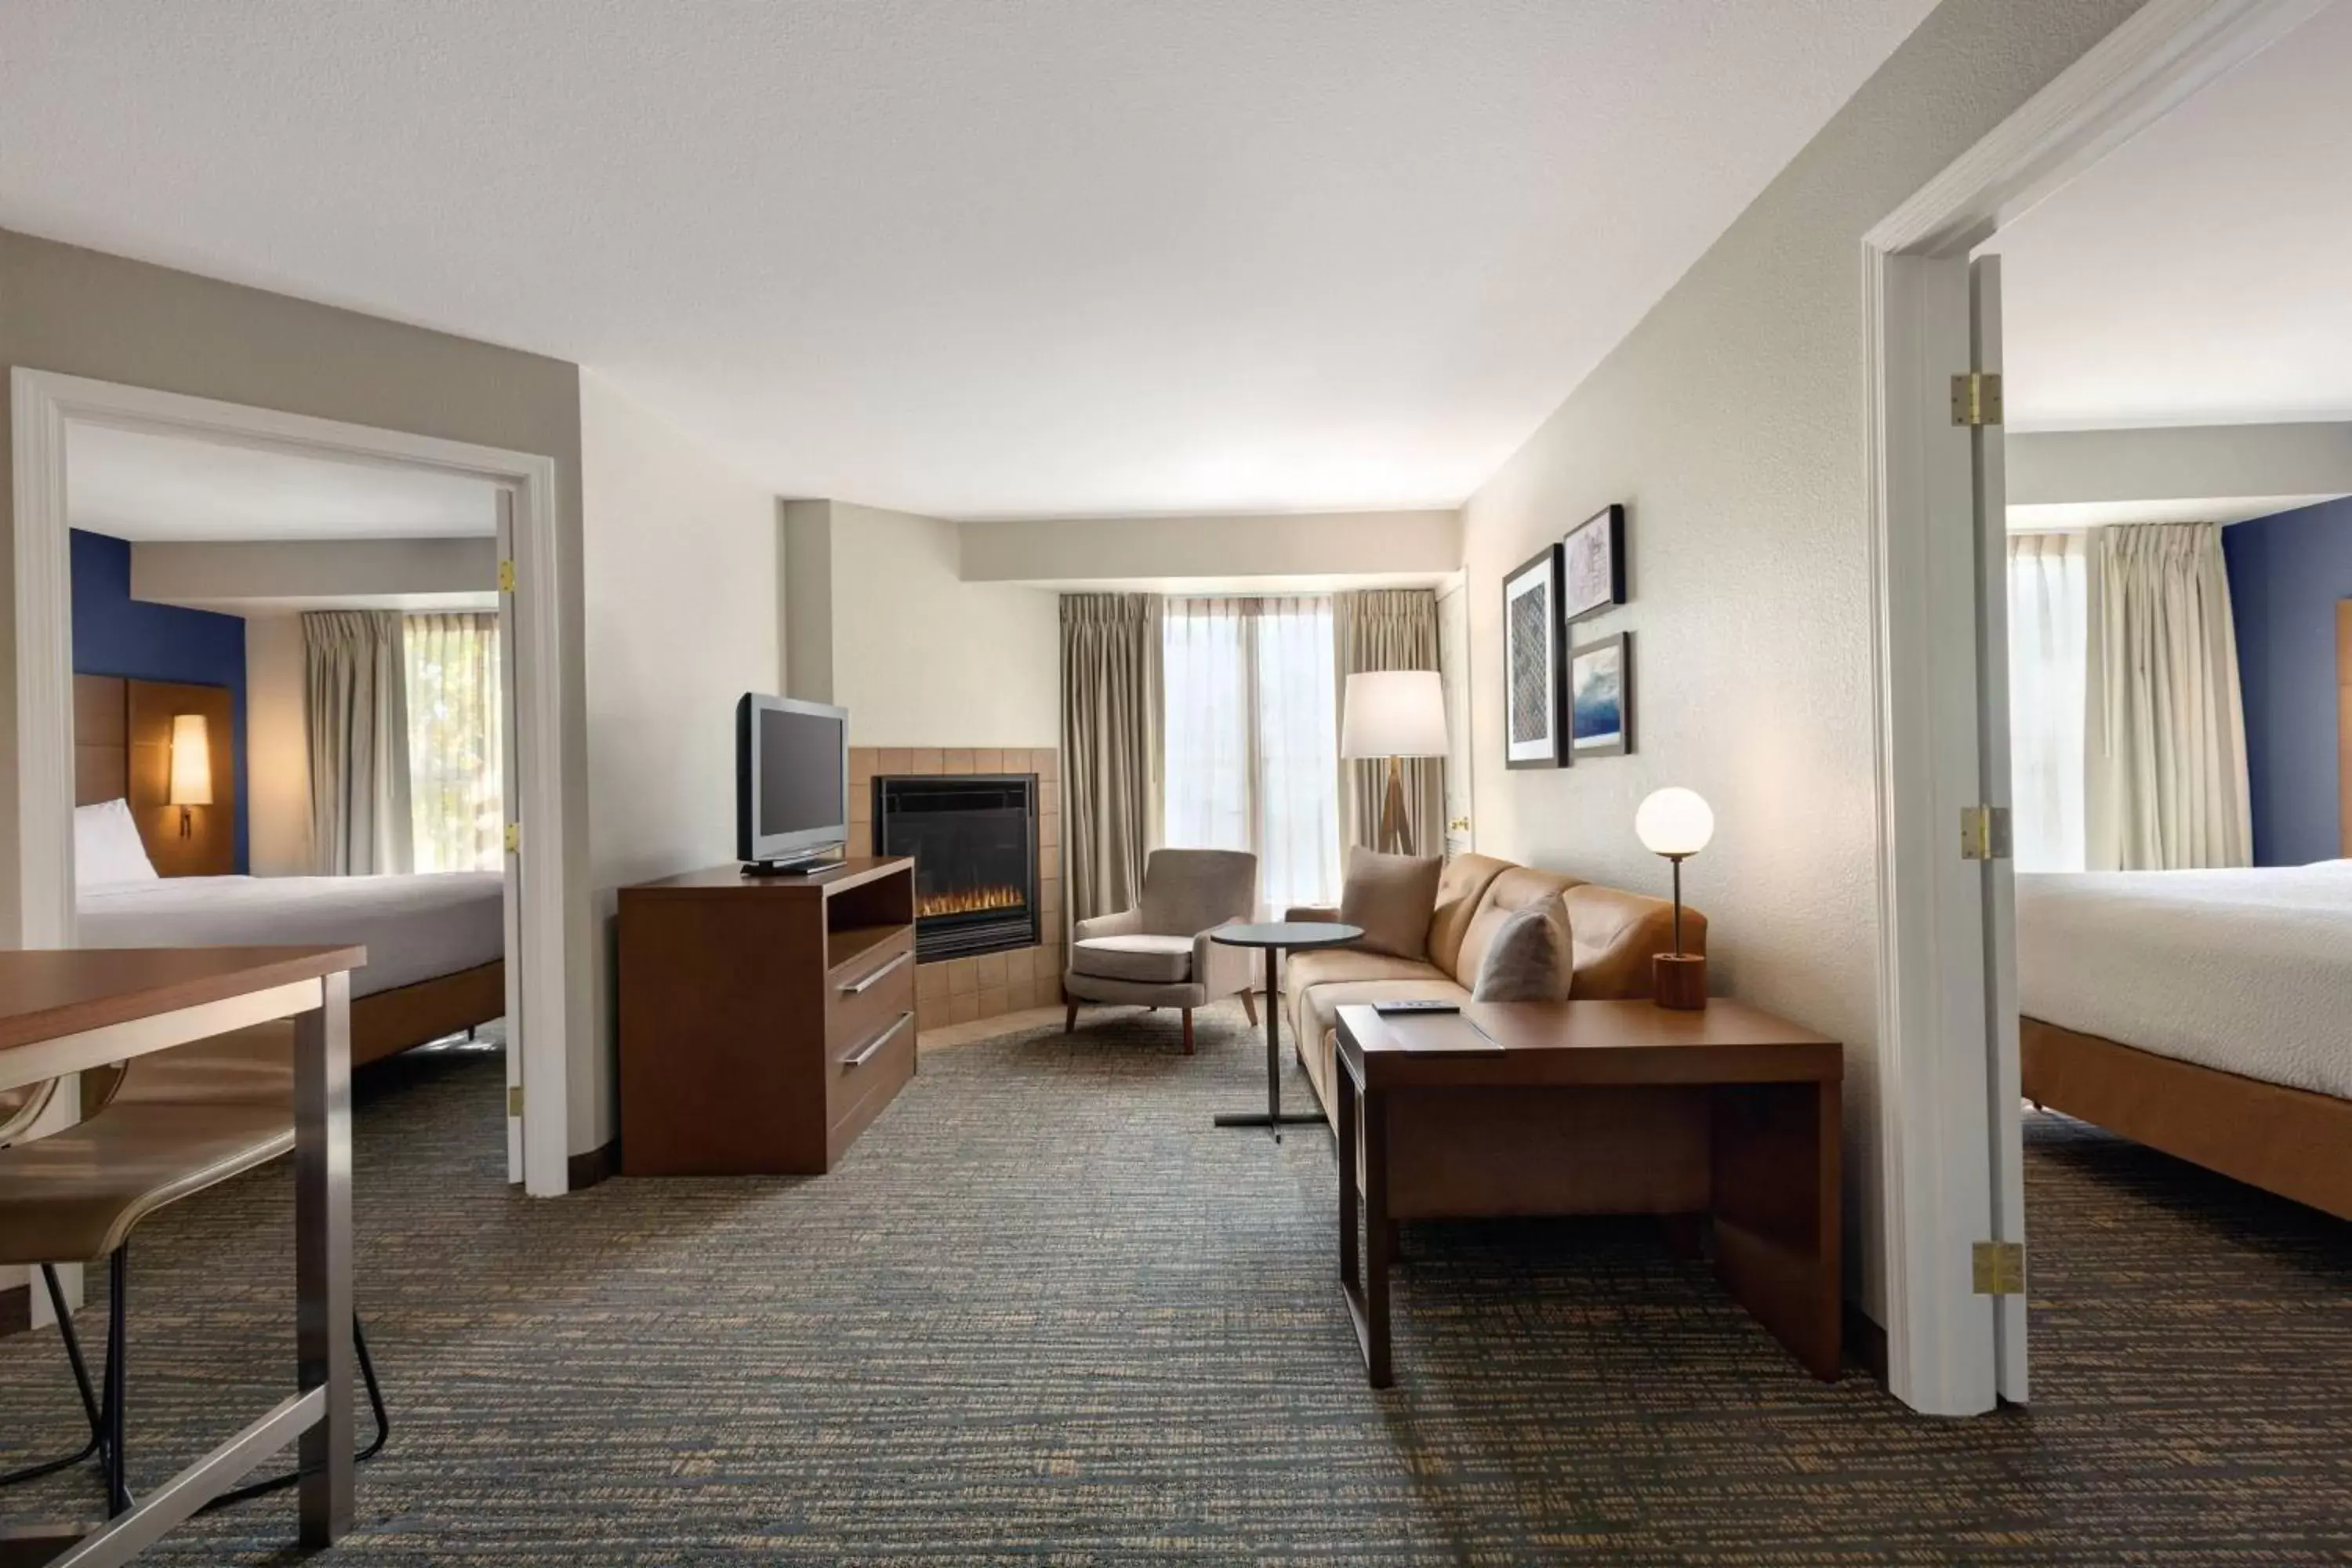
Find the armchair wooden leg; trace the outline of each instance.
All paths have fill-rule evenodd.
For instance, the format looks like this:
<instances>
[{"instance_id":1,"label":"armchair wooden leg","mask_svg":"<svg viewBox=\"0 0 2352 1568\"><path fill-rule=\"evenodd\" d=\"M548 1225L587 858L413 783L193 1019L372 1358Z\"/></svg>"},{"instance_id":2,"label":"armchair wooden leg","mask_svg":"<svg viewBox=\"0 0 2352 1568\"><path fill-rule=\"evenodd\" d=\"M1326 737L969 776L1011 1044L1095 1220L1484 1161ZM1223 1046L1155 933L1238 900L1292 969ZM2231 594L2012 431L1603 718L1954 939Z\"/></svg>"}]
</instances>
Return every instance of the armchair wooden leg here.
<instances>
[{"instance_id":1,"label":"armchair wooden leg","mask_svg":"<svg viewBox=\"0 0 2352 1568\"><path fill-rule=\"evenodd\" d=\"M1065 1034L1074 1033L1077 1016L1078 1005L1076 1001L1071 1000L1066 1003Z\"/></svg>"},{"instance_id":2,"label":"armchair wooden leg","mask_svg":"<svg viewBox=\"0 0 2352 1568\"><path fill-rule=\"evenodd\" d=\"M1248 1023L1254 1028L1259 1025L1259 1019L1253 992L1245 988L1240 994L1242 1002Z\"/></svg>"},{"instance_id":3,"label":"armchair wooden leg","mask_svg":"<svg viewBox=\"0 0 2352 1568\"><path fill-rule=\"evenodd\" d=\"M1193 1010L1189 1007L1182 1009L1182 1053L1189 1056L1195 1054L1195 1047L1193 1026Z\"/></svg>"}]
</instances>

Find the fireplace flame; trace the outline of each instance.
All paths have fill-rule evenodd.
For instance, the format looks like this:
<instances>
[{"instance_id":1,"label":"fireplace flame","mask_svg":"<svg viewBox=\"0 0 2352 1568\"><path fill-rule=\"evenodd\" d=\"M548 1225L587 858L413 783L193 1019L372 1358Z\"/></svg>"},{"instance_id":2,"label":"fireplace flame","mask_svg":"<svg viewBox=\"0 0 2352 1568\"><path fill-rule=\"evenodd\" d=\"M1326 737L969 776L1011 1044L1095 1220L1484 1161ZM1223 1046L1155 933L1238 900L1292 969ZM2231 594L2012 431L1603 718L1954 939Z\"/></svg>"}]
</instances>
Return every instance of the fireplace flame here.
<instances>
[{"instance_id":1,"label":"fireplace flame","mask_svg":"<svg viewBox=\"0 0 2352 1568\"><path fill-rule=\"evenodd\" d=\"M998 885L937 894L919 895L917 911L919 918L950 915L1024 907L1026 900L1024 890L1015 887Z\"/></svg>"}]
</instances>

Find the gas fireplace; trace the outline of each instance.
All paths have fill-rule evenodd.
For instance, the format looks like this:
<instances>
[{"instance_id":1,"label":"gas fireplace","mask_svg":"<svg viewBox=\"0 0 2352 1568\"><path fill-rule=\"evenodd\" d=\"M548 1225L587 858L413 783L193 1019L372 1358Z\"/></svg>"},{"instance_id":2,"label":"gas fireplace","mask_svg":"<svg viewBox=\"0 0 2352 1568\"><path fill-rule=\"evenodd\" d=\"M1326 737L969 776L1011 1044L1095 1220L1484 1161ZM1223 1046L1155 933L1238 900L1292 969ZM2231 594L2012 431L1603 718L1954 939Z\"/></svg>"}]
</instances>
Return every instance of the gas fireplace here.
<instances>
[{"instance_id":1,"label":"gas fireplace","mask_svg":"<svg viewBox=\"0 0 2352 1568\"><path fill-rule=\"evenodd\" d=\"M945 959L1034 945L1039 942L1036 779L1034 774L995 775L885 775L874 779L874 850L883 856L910 856L916 862L917 949L919 960Z\"/></svg>"}]
</instances>

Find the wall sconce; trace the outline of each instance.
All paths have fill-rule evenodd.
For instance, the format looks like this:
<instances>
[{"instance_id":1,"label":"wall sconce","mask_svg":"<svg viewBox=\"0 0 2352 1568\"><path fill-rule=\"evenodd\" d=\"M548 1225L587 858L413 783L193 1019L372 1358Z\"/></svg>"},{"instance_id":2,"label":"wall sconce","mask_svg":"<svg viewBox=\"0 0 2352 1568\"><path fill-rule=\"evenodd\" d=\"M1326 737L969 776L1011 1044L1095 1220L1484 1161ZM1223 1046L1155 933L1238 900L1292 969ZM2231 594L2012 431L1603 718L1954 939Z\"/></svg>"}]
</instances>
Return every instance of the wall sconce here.
<instances>
[{"instance_id":1,"label":"wall sconce","mask_svg":"<svg viewBox=\"0 0 2352 1568\"><path fill-rule=\"evenodd\" d=\"M170 776L167 804L180 807L180 837L192 837L190 806L212 805L213 794L207 717L202 714L181 714L173 716L170 753Z\"/></svg>"}]
</instances>

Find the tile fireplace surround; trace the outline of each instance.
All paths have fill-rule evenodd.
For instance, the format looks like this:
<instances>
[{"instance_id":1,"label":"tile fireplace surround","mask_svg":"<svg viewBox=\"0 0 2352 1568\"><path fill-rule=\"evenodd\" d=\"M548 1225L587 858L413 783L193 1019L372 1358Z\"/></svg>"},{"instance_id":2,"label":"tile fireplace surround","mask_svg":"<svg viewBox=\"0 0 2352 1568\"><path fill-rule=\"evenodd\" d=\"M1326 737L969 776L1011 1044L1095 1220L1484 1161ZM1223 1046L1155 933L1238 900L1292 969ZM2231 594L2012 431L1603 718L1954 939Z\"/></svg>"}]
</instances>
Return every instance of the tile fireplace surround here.
<instances>
[{"instance_id":1,"label":"tile fireplace surround","mask_svg":"<svg viewBox=\"0 0 2352 1568\"><path fill-rule=\"evenodd\" d=\"M851 815L849 855L873 854L873 782L875 776L1034 773L1037 776L1038 899L1042 940L1039 945L919 963L917 973L917 1027L929 1029L1059 1003L1065 924L1060 855L1059 776L1055 749L879 748L853 746L849 752Z\"/></svg>"}]
</instances>

